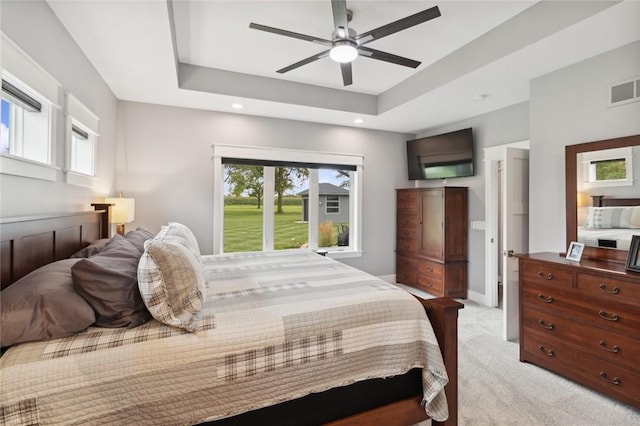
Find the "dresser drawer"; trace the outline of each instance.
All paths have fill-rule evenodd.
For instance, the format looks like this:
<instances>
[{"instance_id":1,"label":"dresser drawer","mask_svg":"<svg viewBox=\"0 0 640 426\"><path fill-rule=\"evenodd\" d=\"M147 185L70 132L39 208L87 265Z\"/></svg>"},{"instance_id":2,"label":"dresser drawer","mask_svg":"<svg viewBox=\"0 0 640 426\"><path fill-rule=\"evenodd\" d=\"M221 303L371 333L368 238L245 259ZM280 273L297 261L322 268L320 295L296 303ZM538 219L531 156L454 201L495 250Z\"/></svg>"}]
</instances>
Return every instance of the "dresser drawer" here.
<instances>
[{"instance_id":1,"label":"dresser drawer","mask_svg":"<svg viewBox=\"0 0 640 426\"><path fill-rule=\"evenodd\" d=\"M635 372L640 373L640 341L601 329L592 327L584 323L555 315L551 312L536 309L530 306L523 306L523 326L525 334L535 333L554 336L566 342L574 344L597 357Z\"/></svg>"},{"instance_id":2,"label":"dresser drawer","mask_svg":"<svg viewBox=\"0 0 640 426\"><path fill-rule=\"evenodd\" d=\"M522 277L531 283L536 284L540 284L570 288L572 287L573 275L571 271L555 267L547 264L527 262L523 262L521 273Z\"/></svg>"},{"instance_id":3,"label":"dresser drawer","mask_svg":"<svg viewBox=\"0 0 640 426\"><path fill-rule=\"evenodd\" d=\"M620 400L640 408L640 374L609 362L603 360L557 338L552 336L543 336L536 333L528 333L524 339L521 359L541 366Z\"/></svg>"},{"instance_id":4,"label":"dresser drawer","mask_svg":"<svg viewBox=\"0 0 640 426\"><path fill-rule=\"evenodd\" d=\"M577 278L577 288L589 295L601 299L614 301L618 303L633 304L637 306L640 305L640 278L638 283L627 282L608 277L603 277L586 273L578 273Z\"/></svg>"},{"instance_id":5,"label":"dresser drawer","mask_svg":"<svg viewBox=\"0 0 640 426\"><path fill-rule=\"evenodd\" d=\"M528 305L533 306L559 316L563 316L574 321L580 321L590 325L637 339L640 328L640 308L607 301L600 301L587 298L558 289L540 288L536 289L530 286L524 286L521 293L523 306Z\"/></svg>"},{"instance_id":6,"label":"dresser drawer","mask_svg":"<svg viewBox=\"0 0 640 426\"><path fill-rule=\"evenodd\" d=\"M437 278L420 273L418 273L417 282L418 280L418 287L434 295L443 296L444 290L443 279Z\"/></svg>"},{"instance_id":7,"label":"dresser drawer","mask_svg":"<svg viewBox=\"0 0 640 426\"><path fill-rule=\"evenodd\" d=\"M417 208L418 195L416 191L397 191L397 210L409 210L415 212Z\"/></svg>"},{"instance_id":8,"label":"dresser drawer","mask_svg":"<svg viewBox=\"0 0 640 426\"><path fill-rule=\"evenodd\" d=\"M427 276L439 279L442 279L444 275L443 271L444 269L444 265L437 263L425 260L421 260L418 266L418 272Z\"/></svg>"}]
</instances>

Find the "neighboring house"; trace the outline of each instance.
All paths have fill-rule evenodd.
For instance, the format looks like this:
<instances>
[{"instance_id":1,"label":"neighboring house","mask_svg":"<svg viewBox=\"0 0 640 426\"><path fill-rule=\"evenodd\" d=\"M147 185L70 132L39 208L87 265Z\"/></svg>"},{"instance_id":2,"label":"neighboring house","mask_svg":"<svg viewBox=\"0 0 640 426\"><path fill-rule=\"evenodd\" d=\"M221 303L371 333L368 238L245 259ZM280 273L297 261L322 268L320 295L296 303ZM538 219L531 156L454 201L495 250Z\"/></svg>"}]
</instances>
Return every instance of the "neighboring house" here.
<instances>
[{"instance_id":1,"label":"neighboring house","mask_svg":"<svg viewBox=\"0 0 640 426\"><path fill-rule=\"evenodd\" d=\"M319 223L325 221L329 221L335 224L340 223L349 223L349 191L345 189L329 183L319 183ZM302 197L303 202L302 217L302 221L308 221L309 213L309 199L308 188L296 194Z\"/></svg>"}]
</instances>

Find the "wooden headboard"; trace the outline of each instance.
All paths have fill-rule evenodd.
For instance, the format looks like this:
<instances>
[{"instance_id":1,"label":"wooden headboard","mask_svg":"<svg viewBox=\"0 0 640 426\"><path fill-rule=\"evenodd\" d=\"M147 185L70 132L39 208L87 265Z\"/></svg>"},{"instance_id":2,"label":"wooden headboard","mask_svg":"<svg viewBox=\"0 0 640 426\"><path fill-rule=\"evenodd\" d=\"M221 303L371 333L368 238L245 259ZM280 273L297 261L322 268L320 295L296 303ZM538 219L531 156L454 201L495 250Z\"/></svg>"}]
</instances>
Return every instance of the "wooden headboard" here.
<instances>
[{"instance_id":1,"label":"wooden headboard","mask_svg":"<svg viewBox=\"0 0 640 426\"><path fill-rule=\"evenodd\" d=\"M592 195L592 207L602 207L625 206L640 206L640 198L608 198L603 195Z\"/></svg>"},{"instance_id":2,"label":"wooden headboard","mask_svg":"<svg viewBox=\"0 0 640 426\"><path fill-rule=\"evenodd\" d=\"M0 219L0 288L4 289L30 272L46 264L66 258L95 240L109 237L109 230L110 204L94 204L95 211L40 215Z\"/></svg>"}]
</instances>

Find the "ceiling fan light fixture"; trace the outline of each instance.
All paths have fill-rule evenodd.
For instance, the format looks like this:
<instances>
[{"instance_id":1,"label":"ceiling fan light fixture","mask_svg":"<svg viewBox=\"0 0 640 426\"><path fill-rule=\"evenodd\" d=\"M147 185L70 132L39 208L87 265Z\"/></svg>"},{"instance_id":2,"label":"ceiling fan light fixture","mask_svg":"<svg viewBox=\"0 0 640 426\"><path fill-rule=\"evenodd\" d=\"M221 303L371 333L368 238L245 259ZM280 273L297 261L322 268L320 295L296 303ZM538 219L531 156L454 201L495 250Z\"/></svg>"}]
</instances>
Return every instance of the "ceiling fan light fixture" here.
<instances>
[{"instance_id":1,"label":"ceiling fan light fixture","mask_svg":"<svg viewBox=\"0 0 640 426\"><path fill-rule=\"evenodd\" d=\"M355 46L355 42L348 40L339 40L334 42L329 54L330 58L334 61L340 63L348 63L353 61L358 57L358 52Z\"/></svg>"}]
</instances>

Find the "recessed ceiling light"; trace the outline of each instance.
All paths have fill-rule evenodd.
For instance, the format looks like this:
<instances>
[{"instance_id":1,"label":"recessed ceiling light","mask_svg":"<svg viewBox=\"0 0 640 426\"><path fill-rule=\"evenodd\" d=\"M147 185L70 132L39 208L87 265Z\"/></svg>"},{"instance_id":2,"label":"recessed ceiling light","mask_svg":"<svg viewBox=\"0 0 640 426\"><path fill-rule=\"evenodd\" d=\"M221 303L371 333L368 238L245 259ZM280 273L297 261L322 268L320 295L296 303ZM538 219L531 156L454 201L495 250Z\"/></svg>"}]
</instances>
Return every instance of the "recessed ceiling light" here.
<instances>
[{"instance_id":1,"label":"recessed ceiling light","mask_svg":"<svg viewBox=\"0 0 640 426\"><path fill-rule=\"evenodd\" d=\"M243 107L243 105L239 103L233 103L232 106L232 108L237 109L242 109Z\"/></svg>"},{"instance_id":2,"label":"recessed ceiling light","mask_svg":"<svg viewBox=\"0 0 640 426\"><path fill-rule=\"evenodd\" d=\"M354 118L354 123L356 124L360 124L364 123L364 120L360 118L356 118L355 120Z\"/></svg>"}]
</instances>

